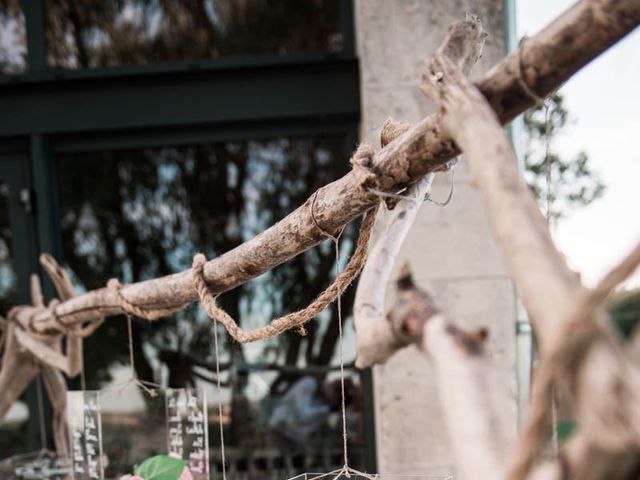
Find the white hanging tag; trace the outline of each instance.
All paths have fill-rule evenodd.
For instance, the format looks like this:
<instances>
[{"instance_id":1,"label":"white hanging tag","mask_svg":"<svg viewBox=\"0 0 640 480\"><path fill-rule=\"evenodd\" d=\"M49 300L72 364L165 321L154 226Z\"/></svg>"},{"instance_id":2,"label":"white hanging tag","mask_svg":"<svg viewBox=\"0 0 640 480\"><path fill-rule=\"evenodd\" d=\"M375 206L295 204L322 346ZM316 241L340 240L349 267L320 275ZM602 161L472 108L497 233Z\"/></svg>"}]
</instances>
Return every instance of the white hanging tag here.
<instances>
[{"instance_id":1,"label":"white hanging tag","mask_svg":"<svg viewBox=\"0 0 640 480\"><path fill-rule=\"evenodd\" d=\"M209 480L209 448L208 439L206 397L203 391L192 389L167 389L165 392L166 412L167 447L168 454L188 461L188 467L195 480Z\"/></svg>"},{"instance_id":2,"label":"white hanging tag","mask_svg":"<svg viewBox=\"0 0 640 480\"><path fill-rule=\"evenodd\" d=\"M72 452L72 464L73 478L77 480L104 480L104 470L102 448L102 424L101 411L98 391L79 391L67 393L67 415L69 427Z\"/></svg>"}]
</instances>

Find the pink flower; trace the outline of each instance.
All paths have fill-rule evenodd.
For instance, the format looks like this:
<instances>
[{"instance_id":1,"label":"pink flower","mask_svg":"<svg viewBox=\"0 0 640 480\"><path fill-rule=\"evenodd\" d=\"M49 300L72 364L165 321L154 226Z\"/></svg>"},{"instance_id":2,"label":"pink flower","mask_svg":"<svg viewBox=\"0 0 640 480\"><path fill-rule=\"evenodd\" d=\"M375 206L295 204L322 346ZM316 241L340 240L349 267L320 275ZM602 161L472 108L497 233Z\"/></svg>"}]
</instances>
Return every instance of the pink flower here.
<instances>
[{"instance_id":1,"label":"pink flower","mask_svg":"<svg viewBox=\"0 0 640 480\"><path fill-rule=\"evenodd\" d=\"M179 480L193 480L194 478L188 467L189 466L185 466L179 478Z\"/></svg>"},{"instance_id":2,"label":"pink flower","mask_svg":"<svg viewBox=\"0 0 640 480\"><path fill-rule=\"evenodd\" d=\"M143 478L137 475L132 475L134 476L131 476L129 480L144 480Z\"/></svg>"}]
</instances>

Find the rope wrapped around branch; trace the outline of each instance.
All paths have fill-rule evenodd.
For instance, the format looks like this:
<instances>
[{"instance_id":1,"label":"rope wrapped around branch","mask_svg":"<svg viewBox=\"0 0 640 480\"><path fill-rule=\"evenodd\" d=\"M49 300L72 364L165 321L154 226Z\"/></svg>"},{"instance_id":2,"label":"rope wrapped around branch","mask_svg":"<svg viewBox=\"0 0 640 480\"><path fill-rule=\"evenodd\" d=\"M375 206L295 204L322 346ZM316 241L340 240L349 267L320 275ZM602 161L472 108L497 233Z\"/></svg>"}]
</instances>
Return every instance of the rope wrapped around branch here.
<instances>
[{"instance_id":1,"label":"rope wrapped around branch","mask_svg":"<svg viewBox=\"0 0 640 480\"><path fill-rule=\"evenodd\" d=\"M117 278L112 278L107 282L107 287L116 293L119 306L127 313L134 316L146 319L151 321L163 317L170 315L184 308L187 305L180 305L175 307L161 308L154 308L142 307L133 303L126 298L121 291L122 286Z\"/></svg>"},{"instance_id":2,"label":"rope wrapped around branch","mask_svg":"<svg viewBox=\"0 0 640 480\"><path fill-rule=\"evenodd\" d=\"M303 309L272 320L268 325L254 330L244 331L228 313L216 304L216 295L211 292L204 277L203 270L206 260L205 255L199 254L194 256L192 268L193 282L194 287L205 310L212 319L221 323L233 338L240 343L248 343L273 337L295 327L301 326L320 313L344 291L360 272L366 259L369 241L377 209L368 210L363 219L354 253L345 268L335 279L316 299Z\"/></svg>"}]
</instances>

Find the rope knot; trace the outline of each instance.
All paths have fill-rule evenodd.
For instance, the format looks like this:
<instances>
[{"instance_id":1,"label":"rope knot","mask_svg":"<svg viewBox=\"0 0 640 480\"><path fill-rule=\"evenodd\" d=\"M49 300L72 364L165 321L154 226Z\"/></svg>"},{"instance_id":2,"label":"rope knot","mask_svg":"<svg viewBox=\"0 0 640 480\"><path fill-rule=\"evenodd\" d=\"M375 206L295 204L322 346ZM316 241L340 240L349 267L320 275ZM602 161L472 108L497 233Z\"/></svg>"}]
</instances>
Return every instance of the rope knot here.
<instances>
[{"instance_id":1,"label":"rope knot","mask_svg":"<svg viewBox=\"0 0 640 480\"><path fill-rule=\"evenodd\" d=\"M377 174L372 169L375 152L371 146L365 143L360 144L350 160L350 164L352 165L354 175L358 178L361 188L368 190L372 188L379 188L379 183Z\"/></svg>"},{"instance_id":2,"label":"rope knot","mask_svg":"<svg viewBox=\"0 0 640 480\"><path fill-rule=\"evenodd\" d=\"M122 285L117 278L111 278L107 283L107 288L113 292L120 307L125 313L149 320L151 321L171 314L183 308L185 305L163 308L145 307L137 305L123 296L121 289L122 289Z\"/></svg>"}]
</instances>

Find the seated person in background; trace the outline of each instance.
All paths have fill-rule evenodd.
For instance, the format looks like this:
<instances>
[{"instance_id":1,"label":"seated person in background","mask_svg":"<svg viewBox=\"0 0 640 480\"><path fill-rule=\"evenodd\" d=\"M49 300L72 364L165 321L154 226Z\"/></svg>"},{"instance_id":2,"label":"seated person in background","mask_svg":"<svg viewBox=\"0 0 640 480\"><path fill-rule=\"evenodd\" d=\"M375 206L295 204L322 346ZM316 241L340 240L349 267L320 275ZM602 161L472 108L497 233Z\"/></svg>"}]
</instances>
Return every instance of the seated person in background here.
<instances>
[{"instance_id":1,"label":"seated person in background","mask_svg":"<svg viewBox=\"0 0 640 480\"><path fill-rule=\"evenodd\" d=\"M268 423L271 440L282 449L290 452L304 450L305 443L311 435L325 423L332 412L341 412L341 389L340 380L334 380L323 385L317 376L306 375L295 382L281 397L272 412ZM355 387L351 379L345 379L345 402L347 406L353 404L355 393Z\"/></svg>"}]
</instances>

